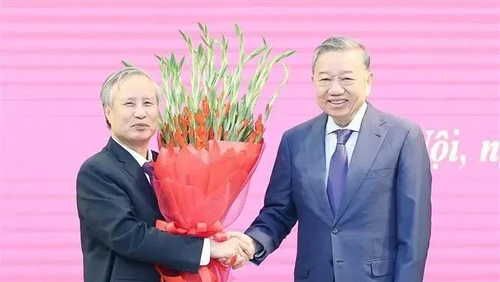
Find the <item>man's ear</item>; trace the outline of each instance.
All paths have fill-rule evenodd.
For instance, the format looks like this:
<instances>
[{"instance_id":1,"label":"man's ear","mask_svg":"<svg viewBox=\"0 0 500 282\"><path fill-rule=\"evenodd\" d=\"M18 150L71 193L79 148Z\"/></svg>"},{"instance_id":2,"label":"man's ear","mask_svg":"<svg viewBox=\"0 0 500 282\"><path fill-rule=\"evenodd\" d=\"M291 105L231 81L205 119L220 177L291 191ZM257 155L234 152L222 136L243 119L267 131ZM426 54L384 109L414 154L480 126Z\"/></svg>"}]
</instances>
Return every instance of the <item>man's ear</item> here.
<instances>
[{"instance_id":1,"label":"man's ear","mask_svg":"<svg viewBox=\"0 0 500 282\"><path fill-rule=\"evenodd\" d=\"M367 79L366 84L367 82L366 92L366 96L369 96L371 93L373 78L373 73L370 72L370 73Z\"/></svg>"},{"instance_id":2,"label":"man's ear","mask_svg":"<svg viewBox=\"0 0 500 282\"><path fill-rule=\"evenodd\" d=\"M104 106L104 111L106 119L109 121L111 111L111 107L109 106Z\"/></svg>"}]
</instances>

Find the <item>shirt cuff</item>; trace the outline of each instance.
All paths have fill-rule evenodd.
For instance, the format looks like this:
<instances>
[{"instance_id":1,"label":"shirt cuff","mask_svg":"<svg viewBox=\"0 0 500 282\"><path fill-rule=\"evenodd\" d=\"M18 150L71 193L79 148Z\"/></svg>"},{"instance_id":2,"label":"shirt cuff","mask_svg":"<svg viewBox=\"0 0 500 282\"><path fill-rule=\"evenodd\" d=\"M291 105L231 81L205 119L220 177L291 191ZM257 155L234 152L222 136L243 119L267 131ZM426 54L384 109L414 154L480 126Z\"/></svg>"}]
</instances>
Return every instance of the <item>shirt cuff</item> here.
<instances>
[{"instance_id":1,"label":"shirt cuff","mask_svg":"<svg viewBox=\"0 0 500 282\"><path fill-rule=\"evenodd\" d=\"M201 258L200 262L200 266L205 266L209 264L210 260L210 239L208 238L204 238L204 242L203 244Z\"/></svg>"},{"instance_id":2,"label":"shirt cuff","mask_svg":"<svg viewBox=\"0 0 500 282\"><path fill-rule=\"evenodd\" d=\"M255 252L254 257L258 259L262 257L264 255L265 251L265 249L263 247L259 242L254 239L253 240L254 245L255 249Z\"/></svg>"}]
</instances>

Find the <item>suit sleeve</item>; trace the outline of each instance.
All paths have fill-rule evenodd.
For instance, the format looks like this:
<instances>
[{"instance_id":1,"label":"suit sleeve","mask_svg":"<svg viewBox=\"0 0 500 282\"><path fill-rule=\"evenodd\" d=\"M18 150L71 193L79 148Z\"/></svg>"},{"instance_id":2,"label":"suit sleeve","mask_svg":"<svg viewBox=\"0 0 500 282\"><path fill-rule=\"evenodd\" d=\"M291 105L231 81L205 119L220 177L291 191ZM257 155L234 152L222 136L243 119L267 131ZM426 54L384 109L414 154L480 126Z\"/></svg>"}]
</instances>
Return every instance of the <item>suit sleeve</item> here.
<instances>
[{"instance_id":1,"label":"suit sleeve","mask_svg":"<svg viewBox=\"0 0 500 282\"><path fill-rule=\"evenodd\" d=\"M87 164L79 171L77 179L77 206L80 219L85 228L93 235L115 252L125 257L147 263L163 265L175 270L196 273L199 268L203 242L202 238L175 235L160 231L153 227L148 227L145 221L138 219L129 198L126 193L94 166Z\"/></svg>"},{"instance_id":2,"label":"suit sleeve","mask_svg":"<svg viewBox=\"0 0 500 282\"><path fill-rule=\"evenodd\" d=\"M431 234L431 189L432 179L430 167L430 162L422 130L419 127L415 126L410 129L403 145L398 165L397 178L397 196L398 246L397 257L395 269L395 282L423 282L425 265L427 257Z\"/></svg>"},{"instance_id":3,"label":"suit sleeve","mask_svg":"<svg viewBox=\"0 0 500 282\"><path fill-rule=\"evenodd\" d=\"M283 136L279 146L277 155L264 201L264 206L257 217L245 233L254 239L257 244L257 255L252 262L258 265L271 253L276 250L284 239L290 232L297 220L297 216L295 204L292 196L291 181L292 177L291 170L292 172L291 160L288 141L285 133Z\"/></svg>"}]
</instances>

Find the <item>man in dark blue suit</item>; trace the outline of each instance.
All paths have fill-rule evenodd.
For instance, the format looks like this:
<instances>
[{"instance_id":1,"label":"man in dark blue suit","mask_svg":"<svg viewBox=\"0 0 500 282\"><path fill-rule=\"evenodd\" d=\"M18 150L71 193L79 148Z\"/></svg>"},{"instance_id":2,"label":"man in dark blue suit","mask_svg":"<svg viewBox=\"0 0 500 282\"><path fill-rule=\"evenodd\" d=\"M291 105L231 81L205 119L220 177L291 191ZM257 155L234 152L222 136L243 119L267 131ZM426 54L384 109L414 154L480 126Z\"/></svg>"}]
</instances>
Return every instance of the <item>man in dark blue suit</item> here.
<instances>
[{"instance_id":1,"label":"man in dark blue suit","mask_svg":"<svg viewBox=\"0 0 500 282\"><path fill-rule=\"evenodd\" d=\"M314 51L312 80L315 86L317 103L324 113L285 132L281 141L263 207L258 216L245 233L254 239L256 250L254 263L259 264L276 249L298 221L298 247L294 275L296 281L325 282L422 282L431 233L431 178L430 163L422 131L419 126L409 121L380 111L365 100L370 92L372 77L370 66L370 58L362 44L351 38L340 37L327 39Z\"/></svg>"},{"instance_id":2,"label":"man in dark blue suit","mask_svg":"<svg viewBox=\"0 0 500 282\"><path fill-rule=\"evenodd\" d=\"M175 235L160 231L154 228L157 219L162 219L147 169L149 162L156 159L157 153L148 149L150 138L156 133L158 120L158 101L160 89L147 73L137 68L126 68L112 74L104 83L101 93L101 98L108 126L112 134L105 148L85 161L78 173L77 180L77 204L80 223L82 248L84 264L84 282L140 281L145 282L159 282L160 278L153 265L163 265L173 272L177 271L197 273L200 265L207 265L211 258L226 260L237 254L239 264L252 257L246 253L253 253L253 244L233 239L220 243L207 239Z\"/></svg>"}]
</instances>

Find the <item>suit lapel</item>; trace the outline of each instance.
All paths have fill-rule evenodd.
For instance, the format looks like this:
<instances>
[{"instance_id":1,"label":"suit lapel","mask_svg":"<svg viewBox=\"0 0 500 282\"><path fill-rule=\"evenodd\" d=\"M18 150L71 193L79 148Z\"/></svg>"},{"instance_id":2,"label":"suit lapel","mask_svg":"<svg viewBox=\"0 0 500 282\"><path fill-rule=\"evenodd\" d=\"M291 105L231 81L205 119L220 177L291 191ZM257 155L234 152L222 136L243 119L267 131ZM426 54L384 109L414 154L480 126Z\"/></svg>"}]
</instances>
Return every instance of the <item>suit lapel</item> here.
<instances>
[{"instance_id":1,"label":"suit lapel","mask_svg":"<svg viewBox=\"0 0 500 282\"><path fill-rule=\"evenodd\" d=\"M134 178L139 185L138 189L142 191L147 197L152 199L154 196L154 192L153 188L146 177L146 176L142 167L141 168L134 158L134 162L128 161L123 163L123 166L126 171Z\"/></svg>"},{"instance_id":2,"label":"suit lapel","mask_svg":"<svg viewBox=\"0 0 500 282\"><path fill-rule=\"evenodd\" d=\"M133 178L138 185L137 189L141 191L144 195L155 202L156 202L156 199L153 188L147 179L143 169L130 153L123 148L111 138L108 143L108 147L113 154L117 160L121 162L125 171ZM156 159L156 156L153 152L153 158Z\"/></svg>"},{"instance_id":3,"label":"suit lapel","mask_svg":"<svg viewBox=\"0 0 500 282\"><path fill-rule=\"evenodd\" d=\"M325 178L326 176L325 153L325 137L327 117L327 114L322 114L315 119L311 124L311 132L307 136L304 143L304 166L306 170L308 183L309 183L309 188L312 189L312 193L316 199L317 203L316 208L317 214L326 224L331 225L333 221L333 214L331 210L326 192L326 182Z\"/></svg>"},{"instance_id":4,"label":"suit lapel","mask_svg":"<svg viewBox=\"0 0 500 282\"><path fill-rule=\"evenodd\" d=\"M371 167L377 155L387 133L385 129L380 126L385 123L381 118L380 114L369 104L362 122L357 142L350 163L347 176L346 185L346 189L342 195L337 212L335 217L334 224L338 221L347 208L360 187L367 173Z\"/></svg>"}]
</instances>

